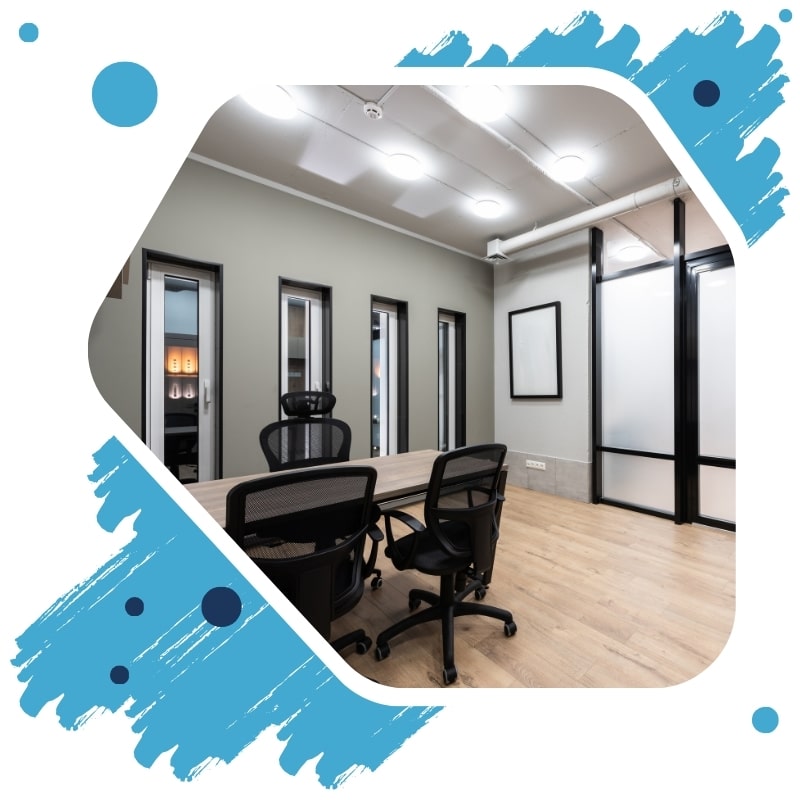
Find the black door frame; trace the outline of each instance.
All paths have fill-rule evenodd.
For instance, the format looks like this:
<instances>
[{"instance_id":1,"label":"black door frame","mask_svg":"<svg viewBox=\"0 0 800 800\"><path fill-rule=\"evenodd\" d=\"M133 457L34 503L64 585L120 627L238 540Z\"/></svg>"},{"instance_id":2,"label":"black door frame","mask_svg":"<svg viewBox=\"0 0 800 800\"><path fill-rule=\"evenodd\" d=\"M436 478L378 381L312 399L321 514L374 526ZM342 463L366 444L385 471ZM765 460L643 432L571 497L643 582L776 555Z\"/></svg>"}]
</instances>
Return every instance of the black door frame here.
<instances>
[{"instance_id":1,"label":"black door frame","mask_svg":"<svg viewBox=\"0 0 800 800\"><path fill-rule=\"evenodd\" d=\"M677 524L697 522L735 531L735 523L699 516L699 466L704 465L735 469L735 459L700 457L699 450L697 395L698 389L697 339L698 277L702 271L735 266L728 245L689 254L685 254L685 205L679 197L673 201L673 258L610 274L604 275L604 244L602 231L593 227L591 232L592 352L592 498L594 503L601 502L671 519ZM605 281L619 279L672 265L674 275L674 454L668 454L604 446L601 441L602 423L602 364L600 353L601 308L598 303L598 285ZM674 512L670 513L603 497L602 455L607 452L674 461Z\"/></svg>"}]
</instances>

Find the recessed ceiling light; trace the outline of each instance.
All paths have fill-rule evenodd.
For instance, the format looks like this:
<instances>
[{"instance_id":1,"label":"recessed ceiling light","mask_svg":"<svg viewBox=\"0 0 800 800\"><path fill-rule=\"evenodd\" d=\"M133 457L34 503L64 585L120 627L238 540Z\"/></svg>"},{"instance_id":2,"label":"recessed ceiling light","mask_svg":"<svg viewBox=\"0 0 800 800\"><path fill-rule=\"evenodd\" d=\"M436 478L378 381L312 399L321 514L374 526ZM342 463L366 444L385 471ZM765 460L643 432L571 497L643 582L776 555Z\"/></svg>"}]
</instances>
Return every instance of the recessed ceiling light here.
<instances>
[{"instance_id":1,"label":"recessed ceiling light","mask_svg":"<svg viewBox=\"0 0 800 800\"><path fill-rule=\"evenodd\" d=\"M472 119L479 121L493 121L504 115L507 108L506 96L498 86L488 85L475 85L466 87L462 90L459 106L463 113Z\"/></svg>"},{"instance_id":2,"label":"recessed ceiling light","mask_svg":"<svg viewBox=\"0 0 800 800\"><path fill-rule=\"evenodd\" d=\"M290 119L297 113L297 107L295 101L287 91L279 86L260 86L252 89L242 94L243 99L254 108L264 114L279 119Z\"/></svg>"},{"instance_id":3,"label":"recessed ceiling light","mask_svg":"<svg viewBox=\"0 0 800 800\"><path fill-rule=\"evenodd\" d=\"M650 249L641 244L633 244L621 248L617 253L615 257L619 260L627 262L632 262L644 257L649 251Z\"/></svg>"},{"instance_id":4,"label":"recessed ceiling light","mask_svg":"<svg viewBox=\"0 0 800 800\"><path fill-rule=\"evenodd\" d=\"M413 180L419 178L423 173L422 167L420 163L417 159L410 155L402 153L398 153L389 156L387 159L387 169L395 176L405 180Z\"/></svg>"},{"instance_id":5,"label":"recessed ceiling light","mask_svg":"<svg viewBox=\"0 0 800 800\"><path fill-rule=\"evenodd\" d=\"M481 201L476 201L473 207L474 213L480 217L490 219L498 217L502 212L502 207L499 202L492 200L479 200Z\"/></svg>"},{"instance_id":6,"label":"recessed ceiling light","mask_svg":"<svg viewBox=\"0 0 800 800\"><path fill-rule=\"evenodd\" d=\"M574 155L570 155L558 159L553 166L552 171L555 176L560 179L566 181L578 180L584 177L586 173L586 165L582 158Z\"/></svg>"}]
</instances>

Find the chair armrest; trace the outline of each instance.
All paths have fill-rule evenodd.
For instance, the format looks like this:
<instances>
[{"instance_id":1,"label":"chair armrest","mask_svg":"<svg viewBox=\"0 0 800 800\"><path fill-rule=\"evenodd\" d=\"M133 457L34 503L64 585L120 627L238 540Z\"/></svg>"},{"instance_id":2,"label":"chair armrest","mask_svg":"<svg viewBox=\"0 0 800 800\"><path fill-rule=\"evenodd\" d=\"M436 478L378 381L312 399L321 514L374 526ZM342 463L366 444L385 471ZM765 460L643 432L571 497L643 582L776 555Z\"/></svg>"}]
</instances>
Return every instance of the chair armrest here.
<instances>
[{"instance_id":1,"label":"chair armrest","mask_svg":"<svg viewBox=\"0 0 800 800\"><path fill-rule=\"evenodd\" d=\"M390 526L390 520L393 518L403 523L415 532L420 533L424 531L425 529L424 525L412 515L400 509L390 509L383 512L383 515L387 522L387 526Z\"/></svg>"},{"instance_id":2,"label":"chair armrest","mask_svg":"<svg viewBox=\"0 0 800 800\"><path fill-rule=\"evenodd\" d=\"M383 512L387 541L386 553L390 558L397 569L402 570L410 568L414 560L418 542L418 536L426 531L425 526L412 515L399 509L390 509ZM406 525L412 532L413 541L402 559L395 545L395 540L392 528L393 519Z\"/></svg>"},{"instance_id":3,"label":"chair armrest","mask_svg":"<svg viewBox=\"0 0 800 800\"><path fill-rule=\"evenodd\" d=\"M383 531L376 525L372 525L368 527L367 532L368 536L375 542L383 541L384 537Z\"/></svg>"}]
</instances>

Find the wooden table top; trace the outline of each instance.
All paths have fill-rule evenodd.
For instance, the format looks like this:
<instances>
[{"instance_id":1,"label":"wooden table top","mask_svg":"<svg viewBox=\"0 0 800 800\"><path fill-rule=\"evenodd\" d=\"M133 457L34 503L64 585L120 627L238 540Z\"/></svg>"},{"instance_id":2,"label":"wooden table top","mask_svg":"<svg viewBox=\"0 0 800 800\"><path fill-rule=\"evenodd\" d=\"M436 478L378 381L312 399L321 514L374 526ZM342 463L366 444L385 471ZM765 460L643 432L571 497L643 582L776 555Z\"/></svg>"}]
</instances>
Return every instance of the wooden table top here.
<instances>
[{"instance_id":1,"label":"wooden table top","mask_svg":"<svg viewBox=\"0 0 800 800\"><path fill-rule=\"evenodd\" d=\"M351 465L371 465L378 471L374 498L377 503L385 503L426 492L433 462L441 453L436 450L422 450L405 453L371 458L352 460L344 463ZM226 503L227 495L231 488L239 483L270 474L266 472L245 476L232 477L209 481L186 484L185 488L211 515L223 528L226 523Z\"/></svg>"}]
</instances>

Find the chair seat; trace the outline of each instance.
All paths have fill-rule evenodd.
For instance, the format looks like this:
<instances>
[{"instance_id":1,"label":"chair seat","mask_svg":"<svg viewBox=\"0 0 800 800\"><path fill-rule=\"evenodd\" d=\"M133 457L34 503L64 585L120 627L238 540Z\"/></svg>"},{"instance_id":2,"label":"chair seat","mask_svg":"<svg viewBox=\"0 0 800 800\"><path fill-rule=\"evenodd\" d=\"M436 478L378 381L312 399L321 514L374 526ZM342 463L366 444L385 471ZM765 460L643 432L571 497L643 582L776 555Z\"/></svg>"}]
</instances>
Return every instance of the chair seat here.
<instances>
[{"instance_id":1,"label":"chair seat","mask_svg":"<svg viewBox=\"0 0 800 800\"><path fill-rule=\"evenodd\" d=\"M472 556L469 546L469 533L467 529L453 533L459 527L465 528L465 526L447 525L450 541L460 538L464 539L464 551L457 555L453 555L444 551L436 538L428 533L409 534L394 541L392 554L387 548L387 557L398 556L400 561L404 561L415 545L414 567L417 571L431 575L439 576L464 571L472 564Z\"/></svg>"}]
</instances>

